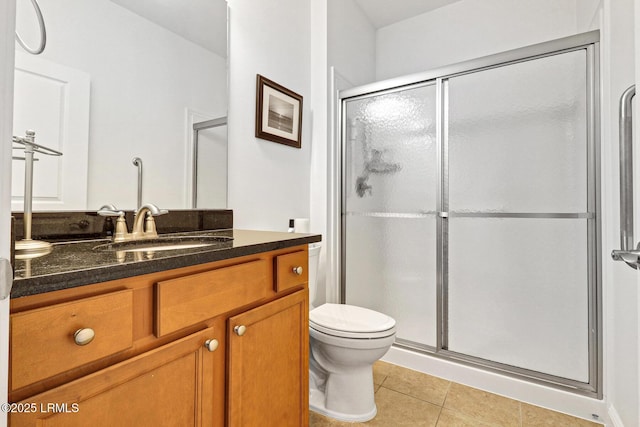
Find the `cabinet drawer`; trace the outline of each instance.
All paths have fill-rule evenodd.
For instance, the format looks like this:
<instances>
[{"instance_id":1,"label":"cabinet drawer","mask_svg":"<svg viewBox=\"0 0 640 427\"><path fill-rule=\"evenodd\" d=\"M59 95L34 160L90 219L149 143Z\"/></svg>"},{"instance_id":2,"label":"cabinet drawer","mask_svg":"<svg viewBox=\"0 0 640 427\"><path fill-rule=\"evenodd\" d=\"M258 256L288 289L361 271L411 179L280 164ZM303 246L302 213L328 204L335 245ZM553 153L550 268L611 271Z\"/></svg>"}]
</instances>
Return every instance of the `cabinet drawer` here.
<instances>
[{"instance_id":1,"label":"cabinet drawer","mask_svg":"<svg viewBox=\"0 0 640 427\"><path fill-rule=\"evenodd\" d=\"M11 391L25 386L132 347L133 292L129 289L103 295L14 314L10 316L11 353L10 351ZM90 343L81 346L75 343L74 332L84 328L91 328L96 335Z\"/></svg>"},{"instance_id":2,"label":"cabinet drawer","mask_svg":"<svg viewBox=\"0 0 640 427\"><path fill-rule=\"evenodd\" d=\"M268 262L263 259L253 261L156 283L156 336L162 336L209 319L226 312L267 297L272 293L269 267Z\"/></svg>"},{"instance_id":3,"label":"cabinet drawer","mask_svg":"<svg viewBox=\"0 0 640 427\"><path fill-rule=\"evenodd\" d=\"M280 292L287 289L304 284L308 282L308 252L303 250L283 255L276 256L276 272L275 291ZM303 270L298 273L296 269L299 267Z\"/></svg>"}]
</instances>

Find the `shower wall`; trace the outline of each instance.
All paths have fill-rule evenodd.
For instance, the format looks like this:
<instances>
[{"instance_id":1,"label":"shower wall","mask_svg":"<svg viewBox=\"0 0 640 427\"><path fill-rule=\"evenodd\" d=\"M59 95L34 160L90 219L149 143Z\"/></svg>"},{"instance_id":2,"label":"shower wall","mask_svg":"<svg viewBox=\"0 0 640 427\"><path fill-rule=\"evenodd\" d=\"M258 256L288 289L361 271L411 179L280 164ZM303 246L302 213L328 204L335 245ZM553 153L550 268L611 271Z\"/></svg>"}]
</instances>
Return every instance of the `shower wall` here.
<instances>
[{"instance_id":1,"label":"shower wall","mask_svg":"<svg viewBox=\"0 0 640 427\"><path fill-rule=\"evenodd\" d=\"M376 33L376 81L423 71L544 41L551 40L599 28L599 0L483 0L463 0L379 29Z\"/></svg>"},{"instance_id":2,"label":"shower wall","mask_svg":"<svg viewBox=\"0 0 640 427\"><path fill-rule=\"evenodd\" d=\"M502 62L495 59L425 73L430 78L401 79L402 85L348 91L343 102L343 298L346 303L365 306L388 314L397 319L397 342L401 345L514 373L556 382L594 394L599 382L597 306L598 282L597 217L595 104L596 86L594 48L575 38L544 47L551 53L540 57L540 48L522 49L520 55ZM575 50L558 52L575 42Z\"/></svg>"}]
</instances>

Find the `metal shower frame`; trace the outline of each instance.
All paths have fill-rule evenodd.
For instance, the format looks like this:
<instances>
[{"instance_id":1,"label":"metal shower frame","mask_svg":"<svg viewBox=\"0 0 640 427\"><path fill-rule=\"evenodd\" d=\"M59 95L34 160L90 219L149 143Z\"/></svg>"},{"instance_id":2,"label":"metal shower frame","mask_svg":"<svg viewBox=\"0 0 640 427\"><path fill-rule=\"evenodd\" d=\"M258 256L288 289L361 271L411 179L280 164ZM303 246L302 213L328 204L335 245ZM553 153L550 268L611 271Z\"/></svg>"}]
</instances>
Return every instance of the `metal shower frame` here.
<instances>
[{"instance_id":1,"label":"metal shower frame","mask_svg":"<svg viewBox=\"0 0 640 427\"><path fill-rule=\"evenodd\" d=\"M192 160L192 191L191 206L193 209L197 209L198 177L198 159L199 137L199 131L228 125L228 121L226 116L214 119L193 123L192 127L193 133Z\"/></svg>"},{"instance_id":2,"label":"metal shower frame","mask_svg":"<svg viewBox=\"0 0 640 427\"><path fill-rule=\"evenodd\" d=\"M398 342L394 345L514 377L592 397L602 398L603 365L602 360L602 278L600 188L600 91L599 87L600 35L597 30L451 65L424 72L373 83L338 92L336 110L338 153L341 177L338 192L340 203L340 231L339 236L340 258L340 301L344 304L346 293L346 127L346 102L368 97L396 92L419 86L435 85L438 107L436 111L436 129L438 176L436 217L437 231L437 343L436 347L409 342ZM445 86L450 78L513 64L580 50L586 52L587 138L587 213L516 213L476 214L472 216L523 218L582 218L587 220L588 288L588 361L589 379L587 383L517 367L455 352L446 348L447 289L448 231L447 217L464 215L449 213L448 198L448 144L446 130L448 124L446 115L447 97ZM434 217L434 212L423 215Z\"/></svg>"}]
</instances>

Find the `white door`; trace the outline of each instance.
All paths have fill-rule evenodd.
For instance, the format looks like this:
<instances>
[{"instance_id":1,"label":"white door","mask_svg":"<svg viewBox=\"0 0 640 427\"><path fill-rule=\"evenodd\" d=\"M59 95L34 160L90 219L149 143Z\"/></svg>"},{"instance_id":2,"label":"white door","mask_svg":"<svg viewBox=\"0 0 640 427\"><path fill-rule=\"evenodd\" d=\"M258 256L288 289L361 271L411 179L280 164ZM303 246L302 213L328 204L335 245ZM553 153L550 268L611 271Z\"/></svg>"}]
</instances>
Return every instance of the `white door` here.
<instances>
[{"instance_id":1,"label":"white door","mask_svg":"<svg viewBox=\"0 0 640 427\"><path fill-rule=\"evenodd\" d=\"M87 183L90 97L90 76L83 71L60 65L40 57L28 54L17 49L15 59L14 102L13 111L13 135L24 137L26 130L35 130L36 143L63 153L63 156L51 156L35 153L38 161L33 164L33 210L83 210L87 208ZM23 211L24 185L24 161L14 160L12 179L12 211ZM21 150L13 150L16 157L24 156Z\"/></svg>"},{"instance_id":2,"label":"white door","mask_svg":"<svg viewBox=\"0 0 640 427\"><path fill-rule=\"evenodd\" d=\"M14 30L15 0L0 1L0 257L9 259L10 253L10 225L11 203L11 169L12 145L11 141L12 131L14 47ZM9 319L9 299L0 300L0 403L7 402L8 367ZM5 413L0 410L0 427L6 426L7 422Z\"/></svg>"}]
</instances>

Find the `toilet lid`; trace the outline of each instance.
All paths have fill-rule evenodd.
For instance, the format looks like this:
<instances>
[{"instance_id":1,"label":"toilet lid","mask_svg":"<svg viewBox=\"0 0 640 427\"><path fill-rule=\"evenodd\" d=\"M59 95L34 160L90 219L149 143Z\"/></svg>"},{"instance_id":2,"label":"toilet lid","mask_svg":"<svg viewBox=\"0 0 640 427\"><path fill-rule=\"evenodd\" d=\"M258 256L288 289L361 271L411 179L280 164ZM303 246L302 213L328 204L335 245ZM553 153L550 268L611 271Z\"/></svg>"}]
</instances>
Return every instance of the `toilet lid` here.
<instances>
[{"instance_id":1,"label":"toilet lid","mask_svg":"<svg viewBox=\"0 0 640 427\"><path fill-rule=\"evenodd\" d=\"M394 319L386 315L366 308L342 304L334 304L326 303L312 310L309 315L310 326L318 330L340 331L352 334L380 335L376 333L390 330L394 328L396 323Z\"/></svg>"}]
</instances>

